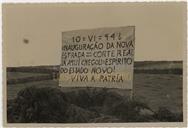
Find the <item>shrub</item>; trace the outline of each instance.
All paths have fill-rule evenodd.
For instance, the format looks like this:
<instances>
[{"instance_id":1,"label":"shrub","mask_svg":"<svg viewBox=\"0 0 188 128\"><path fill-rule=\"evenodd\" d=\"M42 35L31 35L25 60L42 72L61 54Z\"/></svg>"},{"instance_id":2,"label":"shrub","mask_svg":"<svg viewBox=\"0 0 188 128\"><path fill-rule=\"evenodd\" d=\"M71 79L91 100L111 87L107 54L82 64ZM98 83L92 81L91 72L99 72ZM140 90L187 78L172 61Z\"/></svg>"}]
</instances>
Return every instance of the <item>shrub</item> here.
<instances>
[{"instance_id":1,"label":"shrub","mask_svg":"<svg viewBox=\"0 0 188 128\"><path fill-rule=\"evenodd\" d=\"M152 121L155 119L150 115L142 115L141 116L140 111L146 109L151 111L149 107L148 108L147 104L137 101L133 100L123 100L117 104L114 105L106 111L106 114L112 115L117 117L123 121L124 122L145 122Z\"/></svg>"},{"instance_id":2,"label":"shrub","mask_svg":"<svg viewBox=\"0 0 188 128\"><path fill-rule=\"evenodd\" d=\"M158 111L155 113L154 118L158 119L159 121L166 122L178 122L183 121L183 113L179 114L175 114L171 112L171 111L164 107L159 107Z\"/></svg>"},{"instance_id":3,"label":"shrub","mask_svg":"<svg viewBox=\"0 0 188 128\"><path fill-rule=\"evenodd\" d=\"M46 87L47 88L41 88L29 87L19 92L17 97L12 104L8 104L8 110L7 114L8 118L8 122L24 122L22 123L36 122L40 123L41 122L45 123L50 122L65 122L66 117L64 116L67 108L68 106L66 98L63 92L62 92L58 89Z\"/></svg>"},{"instance_id":4,"label":"shrub","mask_svg":"<svg viewBox=\"0 0 188 128\"><path fill-rule=\"evenodd\" d=\"M146 103L141 102L136 100L131 100L121 95L115 91L110 91L106 89L92 89L94 88L87 89L77 90L69 92L62 92L60 88L45 87L41 88L33 87L29 87L22 90L18 93L17 98L13 100L9 100L7 106L7 119L9 123L32 123L79 123L98 122L102 123L109 122L154 122L174 122L183 120L183 114L174 114L166 108L162 107L161 106L157 112L153 112Z\"/></svg>"}]
</instances>

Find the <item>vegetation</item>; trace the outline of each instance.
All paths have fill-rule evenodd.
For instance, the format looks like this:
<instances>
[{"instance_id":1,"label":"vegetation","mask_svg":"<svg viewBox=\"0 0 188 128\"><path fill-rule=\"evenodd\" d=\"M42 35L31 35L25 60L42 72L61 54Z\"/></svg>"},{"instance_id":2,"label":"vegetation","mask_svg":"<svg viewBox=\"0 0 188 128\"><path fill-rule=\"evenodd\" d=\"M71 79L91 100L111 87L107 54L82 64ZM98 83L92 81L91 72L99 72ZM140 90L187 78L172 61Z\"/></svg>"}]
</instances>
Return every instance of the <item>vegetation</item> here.
<instances>
[{"instance_id":1,"label":"vegetation","mask_svg":"<svg viewBox=\"0 0 188 128\"><path fill-rule=\"evenodd\" d=\"M7 119L9 123L29 123L33 122L42 123L87 123L96 122L94 123L117 122L169 122L182 121L183 117L183 114L177 114L173 113L166 108L159 108L159 110L155 112L145 103L123 97L119 94L115 92L108 92L106 89L98 88L97 89L93 88L82 90L72 91L66 92L62 92L62 88L43 87L41 88L33 87L29 87L20 91L15 99L8 101L7 108L8 108L7 113Z\"/></svg>"}]
</instances>

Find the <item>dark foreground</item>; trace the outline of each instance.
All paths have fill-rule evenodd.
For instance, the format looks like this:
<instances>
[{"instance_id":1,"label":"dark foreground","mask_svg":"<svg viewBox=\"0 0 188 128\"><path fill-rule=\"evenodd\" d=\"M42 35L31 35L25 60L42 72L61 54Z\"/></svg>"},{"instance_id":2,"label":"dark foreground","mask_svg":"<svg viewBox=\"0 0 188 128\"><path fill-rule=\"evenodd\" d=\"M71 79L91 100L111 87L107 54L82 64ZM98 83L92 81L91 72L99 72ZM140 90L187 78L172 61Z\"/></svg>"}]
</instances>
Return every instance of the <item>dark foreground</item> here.
<instances>
[{"instance_id":1,"label":"dark foreground","mask_svg":"<svg viewBox=\"0 0 188 128\"><path fill-rule=\"evenodd\" d=\"M46 123L50 122L59 123L63 122L66 123L86 123L97 122L101 123L110 122L177 122L182 121L183 116L182 109L182 75L166 74L135 74L134 79L134 95L132 101L129 96L130 92L125 90L115 89L91 88L63 88L58 86L58 80L53 80L34 82L24 83L20 84L8 85L8 112L7 110L8 118L8 122L41 122Z\"/></svg>"},{"instance_id":2,"label":"dark foreground","mask_svg":"<svg viewBox=\"0 0 188 128\"><path fill-rule=\"evenodd\" d=\"M110 123L117 122L115 123L124 122L174 122L183 121L183 113L173 113L164 107L160 107L157 111L153 111L147 104L133 99L126 98L114 91L110 91L106 89L98 88L92 88L82 89L75 91L71 91L63 92L61 87L58 88L46 87L39 88L35 87L29 87L20 91L17 96L14 100L9 100L7 108L7 119L9 123Z\"/></svg>"},{"instance_id":3,"label":"dark foreground","mask_svg":"<svg viewBox=\"0 0 188 128\"><path fill-rule=\"evenodd\" d=\"M130 91L118 89L90 88L67 88L59 87L57 79L53 80L51 67L40 67L38 68L32 67L32 69L27 68L12 68L8 74L7 98L8 102L7 107L7 121L10 123L36 123L34 122L43 123L90 123L135 122L183 122L183 100L182 92L183 88L182 67L182 63L172 62L145 62L143 63L136 63L133 85L133 90L134 94L132 99L130 99Z\"/></svg>"}]
</instances>

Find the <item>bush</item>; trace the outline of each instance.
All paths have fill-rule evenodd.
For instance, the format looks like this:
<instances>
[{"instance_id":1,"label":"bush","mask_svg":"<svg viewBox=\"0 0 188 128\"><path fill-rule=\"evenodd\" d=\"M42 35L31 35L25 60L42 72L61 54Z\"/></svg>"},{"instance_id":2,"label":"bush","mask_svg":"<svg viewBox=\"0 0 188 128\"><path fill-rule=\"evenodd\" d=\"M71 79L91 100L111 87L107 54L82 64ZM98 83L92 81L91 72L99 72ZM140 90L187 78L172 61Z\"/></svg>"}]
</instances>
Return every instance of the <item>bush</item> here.
<instances>
[{"instance_id":1,"label":"bush","mask_svg":"<svg viewBox=\"0 0 188 128\"><path fill-rule=\"evenodd\" d=\"M166 122L174 122L183 120L183 114L175 114L165 108L161 107L157 112L153 112L146 103L141 102L136 100L131 100L121 95L115 91L110 91L107 89L96 89L92 88L88 89L77 90L69 92L63 92L58 88L47 87L39 88L33 87L29 87L22 90L18 93L17 98L13 100L9 100L7 106L7 119L9 123L18 123L16 122L23 123L85 123L100 122L100 123L111 122L161 122L159 121Z\"/></svg>"},{"instance_id":2,"label":"bush","mask_svg":"<svg viewBox=\"0 0 188 128\"><path fill-rule=\"evenodd\" d=\"M115 116L116 117L117 117L123 121L121 122L145 122L156 121L152 116L153 112L148 106L147 104L134 100L125 100L125 99L120 102L108 108L108 111L107 109L106 114ZM150 112L152 114L142 114L141 111L146 111L146 110Z\"/></svg>"},{"instance_id":3,"label":"bush","mask_svg":"<svg viewBox=\"0 0 188 128\"><path fill-rule=\"evenodd\" d=\"M83 108L89 110L95 111L102 112L108 109L111 105L115 104L123 99L124 97L115 92L113 92L107 91L111 89L97 88L86 88L88 89L83 89L76 91L74 91L66 92L66 96L68 97L68 101L71 103Z\"/></svg>"},{"instance_id":4,"label":"bush","mask_svg":"<svg viewBox=\"0 0 188 128\"><path fill-rule=\"evenodd\" d=\"M41 88L29 87L19 92L17 97L14 102L12 102L11 106L9 103L8 106L8 110L7 114L8 118L8 122L21 122L25 123L34 122L42 123L53 122L65 122L66 118L64 115L68 106L66 97L65 97L64 93L57 89L53 88Z\"/></svg>"},{"instance_id":5,"label":"bush","mask_svg":"<svg viewBox=\"0 0 188 128\"><path fill-rule=\"evenodd\" d=\"M155 113L154 118L158 119L159 121L166 122L182 122L183 120L183 113L179 114L175 114L171 112L171 111L164 107L159 107L158 111Z\"/></svg>"}]
</instances>

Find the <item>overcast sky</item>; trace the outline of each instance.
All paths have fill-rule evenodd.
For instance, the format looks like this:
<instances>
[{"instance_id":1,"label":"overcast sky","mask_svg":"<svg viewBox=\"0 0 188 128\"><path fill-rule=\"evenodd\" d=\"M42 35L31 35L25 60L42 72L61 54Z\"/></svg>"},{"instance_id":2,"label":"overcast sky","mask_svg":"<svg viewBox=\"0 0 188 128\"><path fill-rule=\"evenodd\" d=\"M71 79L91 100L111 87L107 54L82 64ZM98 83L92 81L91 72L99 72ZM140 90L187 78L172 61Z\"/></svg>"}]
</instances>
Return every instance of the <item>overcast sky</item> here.
<instances>
[{"instance_id":1,"label":"overcast sky","mask_svg":"<svg viewBox=\"0 0 188 128\"><path fill-rule=\"evenodd\" d=\"M167 3L133 3L99 4L31 4L3 5L3 40L4 60L7 66L19 66L42 65L54 65L60 64L61 57L61 32L72 30L96 28L104 27L129 26L131 25L136 26L135 59L136 61L151 60L157 61L158 60L182 60L183 56L183 45L185 45L186 37L186 3ZM24 43L24 39L30 40L28 43Z\"/></svg>"}]
</instances>

